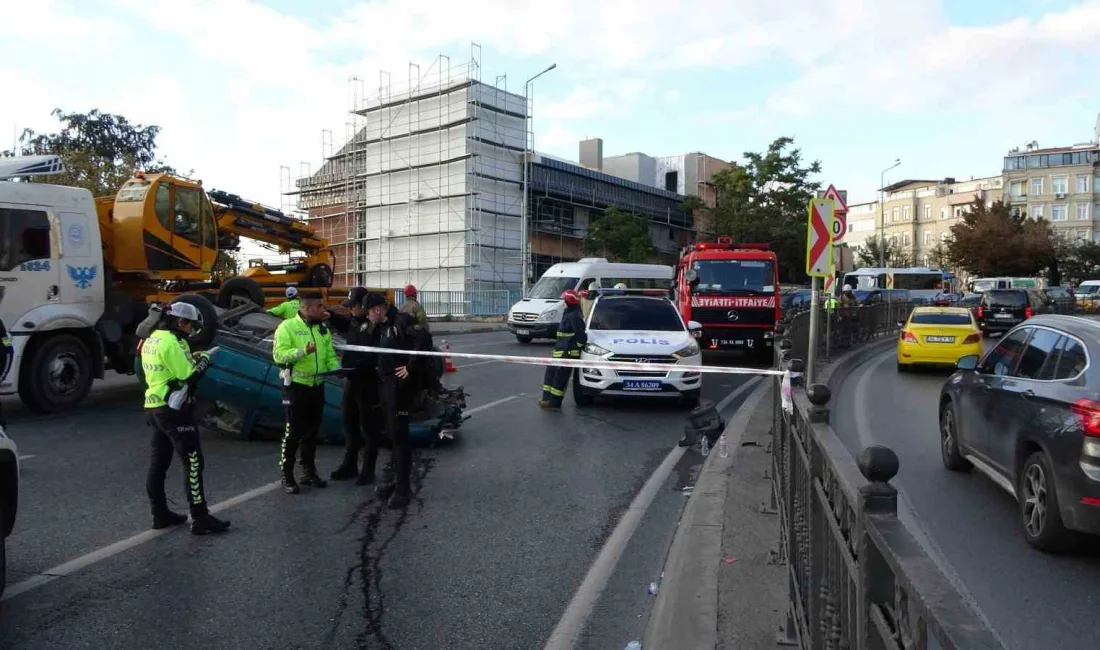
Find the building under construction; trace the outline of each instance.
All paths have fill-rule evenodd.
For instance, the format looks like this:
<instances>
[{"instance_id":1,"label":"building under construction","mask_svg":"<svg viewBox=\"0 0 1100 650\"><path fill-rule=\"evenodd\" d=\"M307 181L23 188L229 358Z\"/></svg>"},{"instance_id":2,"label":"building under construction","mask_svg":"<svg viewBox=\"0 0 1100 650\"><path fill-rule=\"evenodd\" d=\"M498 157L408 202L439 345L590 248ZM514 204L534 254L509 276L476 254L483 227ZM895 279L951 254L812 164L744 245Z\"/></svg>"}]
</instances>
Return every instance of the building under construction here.
<instances>
[{"instance_id":1,"label":"building under construction","mask_svg":"<svg viewBox=\"0 0 1100 650\"><path fill-rule=\"evenodd\" d=\"M298 180L299 208L307 210L314 227L331 242L336 255L335 275L339 284L393 287L411 283L429 290L450 291L517 288L520 283L520 227L526 104L522 96L505 91L503 77L493 86L481 82L480 48L474 44L469 62L452 66L449 57L440 55L424 73L411 63L407 83L394 90L388 74L381 73L377 92L367 93L361 80L352 79L347 144L327 158L316 174Z\"/></svg>"}]
</instances>

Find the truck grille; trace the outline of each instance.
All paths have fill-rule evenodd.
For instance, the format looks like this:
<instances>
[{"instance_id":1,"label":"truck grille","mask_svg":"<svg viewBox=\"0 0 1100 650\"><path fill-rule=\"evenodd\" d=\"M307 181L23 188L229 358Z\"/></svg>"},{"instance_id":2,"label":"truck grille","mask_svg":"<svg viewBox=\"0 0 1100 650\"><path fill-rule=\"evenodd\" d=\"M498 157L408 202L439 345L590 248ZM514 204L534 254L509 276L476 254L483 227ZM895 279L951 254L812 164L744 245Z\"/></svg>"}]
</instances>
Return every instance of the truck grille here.
<instances>
[{"instance_id":1,"label":"truck grille","mask_svg":"<svg viewBox=\"0 0 1100 650\"><path fill-rule=\"evenodd\" d=\"M705 325L771 325L775 323L775 310L771 308L691 308L691 319ZM730 319L731 312L736 312L736 319Z\"/></svg>"},{"instance_id":2,"label":"truck grille","mask_svg":"<svg viewBox=\"0 0 1100 650\"><path fill-rule=\"evenodd\" d=\"M655 356L649 357L642 355L612 355L608 360L613 362L634 363L659 364L673 364L677 363L678 359L672 356ZM658 378L667 377L668 373L641 371L643 372L627 371L620 370L615 372L619 377L640 378Z\"/></svg>"},{"instance_id":3,"label":"truck grille","mask_svg":"<svg viewBox=\"0 0 1100 650\"><path fill-rule=\"evenodd\" d=\"M538 318L538 314L522 312L513 312L512 316L512 320L516 322L535 322Z\"/></svg>"}]
</instances>

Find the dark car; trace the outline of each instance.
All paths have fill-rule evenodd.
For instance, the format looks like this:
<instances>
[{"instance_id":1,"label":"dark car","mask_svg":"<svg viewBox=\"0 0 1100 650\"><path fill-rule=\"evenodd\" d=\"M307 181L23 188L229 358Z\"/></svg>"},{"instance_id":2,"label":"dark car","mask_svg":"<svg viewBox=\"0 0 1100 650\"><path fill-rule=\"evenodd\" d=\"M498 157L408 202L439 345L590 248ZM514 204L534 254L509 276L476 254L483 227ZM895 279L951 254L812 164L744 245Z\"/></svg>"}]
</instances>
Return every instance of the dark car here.
<instances>
[{"instance_id":1,"label":"dark car","mask_svg":"<svg viewBox=\"0 0 1100 650\"><path fill-rule=\"evenodd\" d=\"M867 306L889 302L906 302L910 301L910 296L908 290L894 289L873 289L869 290L857 290L853 291L853 295L860 306Z\"/></svg>"},{"instance_id":2,"label":"dark car","mask_svg":"<svg viewBox=\"0 0 1100 650\"><path fill-rule=\"evenodd\" d=\"M1090 365L1092 356L1100 357L1100 322L1067 315L1038 315L1010 331L983 357L972 355L959 359L955 371L941 390L939 409L942 460L947 470L966 471L976 467L1018 500L1022 527L1027 543L1043 551L1063 550L1079 533L1100 534L1100 367Z\"/></svg>"},{"instance_id":3,"label":"dark car","mask_svg":"<svg viewBox=\"0 0 1100 650\"><path fill-rule=\"evenodd\" d=\"M1036 315L1049 312L1049 301L1041 290L1018 288L1020 289L996 289L983 292L975 315L980 328L985 336L998 332L1007 332L1022 322Z\"/></svg>"},{"instance_id":4,"label":"dark car","mask_svg":"<svg viewBox=\"0 0 1100 650\"><path fill-rule=\"evenodd\" d=\"M783 317L809 309L811 304L812 292L810 289L797 289L790 291L783 291L780 298Z\"/></svg>"},{"instance_id":5,"label":"dark car","mask_svg":"<svg viewBox=\"0 0 1100 650\"><path fill-rule=\"evenodd\" d=\"M1050 306L1051 313L1072 314L1076 312L1076 300L1073 293L1066 287L1060 286L1052 286L1047 288L1043 291L1047 298Z\"/></svg>"}]
</instances>

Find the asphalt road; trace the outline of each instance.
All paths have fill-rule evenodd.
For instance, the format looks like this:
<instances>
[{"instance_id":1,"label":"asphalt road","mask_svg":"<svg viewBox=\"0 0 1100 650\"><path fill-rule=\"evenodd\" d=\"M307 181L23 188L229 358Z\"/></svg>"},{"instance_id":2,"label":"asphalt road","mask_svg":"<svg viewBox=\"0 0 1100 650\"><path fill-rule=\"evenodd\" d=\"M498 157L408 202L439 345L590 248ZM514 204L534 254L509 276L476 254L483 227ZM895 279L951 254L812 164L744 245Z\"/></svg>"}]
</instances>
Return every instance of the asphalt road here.
<instances>
[{"instance_id":1,"label":"asphalt road","mask_svg":"<svg viewBox=\"0 0 1100 650\"><path fill-rule=\"evenodd\" d=\"M625 509L681 437L687 411L677 406L637 402L602 403L579 411L568 397L563 412L541 412L535 404L542 380L542 368L458 359L459 372L446 376L446 384L466 386L471 415L456 446L418 452L414 504L402 512L384 508L370 489L340 484L290 497L277 490L277 443L237 441L211 434L204 437L208 497L213 504L235 499L220 515L234 523L226 536L195 538L182 529L151 535L144 486L148 434L135 381L119 376L96 388L88 402L75 413L33 416L5 398L10 430L24 456L19 519L8 545L8 593L0 604L0 648L27 648L538 648L546 641ZM658 580L685 498L682 487L692 484L703 457L689 449L665 481L624 551L584 627L579 648L620 648L641 635L653 600L646 585ZM453 351L549 356L549 345L520 345L505 333L449 335ZM704 379L704 398L724 403L727 418L749 391L727 400L747 377L714 374ZM320 470L325 474L336 466L341 449L326 446L319 453ZM185 510L176 465L167 484L176 509Z\"/></svg>"},{"instance_id":2,"label":"asphalt road","mask_svg":"<svg viewBox=\"0 0 1100 650\"><path fill-rule=\"evenodd\" d=\"M1100 545L1093 543L1074 556L1048 556L1028 548L1021 534L1015 500L980 472L961 474L948 471L941 464L937 415L938 394L949 372L927 372L898 375L894 349L872 357L845 380L833 402L833 425L852 453L873 442L890 446L900 458L900 471L893 484L899 489L899 514L940 564L949 577L967 591L1007 648L1023 650L1046 648L1065 650L1093 650L1100 647L1100 634L1093 619L1100 603Z\"/></svg>"}]
</instances>

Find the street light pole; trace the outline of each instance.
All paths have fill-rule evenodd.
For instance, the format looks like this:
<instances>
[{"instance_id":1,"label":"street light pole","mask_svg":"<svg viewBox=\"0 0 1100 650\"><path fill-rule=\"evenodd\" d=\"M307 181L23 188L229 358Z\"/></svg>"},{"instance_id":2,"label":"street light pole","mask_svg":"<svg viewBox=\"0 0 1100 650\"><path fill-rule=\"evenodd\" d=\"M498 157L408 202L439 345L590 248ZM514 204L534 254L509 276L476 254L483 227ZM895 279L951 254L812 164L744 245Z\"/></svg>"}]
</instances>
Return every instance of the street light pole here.
<instances>
[{"instance_id":1,"label":"street light pole","mask_svg":"<svg viewBox=\"0 0 1100 650\"><path fill-rule=\"evenodd\" d=\"M524 129L525 146L524 147L522 177L521 236L520 249L522 297L527 296L529 286L528 259L529 236L528 227L528 170L533 149L533 138L529 137L531 133L529 126L531 115L529 103L529 87L534 80L546 73L556 68L556 62L527 80L524 85L525 116Z\"/></svg>"},{"instance_id":2,"label":"street light pole","mask_svg":"<svg viewBox=\"0 0 1100 650\"><path fill-rule=\"evenodd\" d=\"M880 176L880 205L881 215L880 238L879 248L880 252L880 268L886 268L885 255L885 236L886 212L884 186L884 181L885 173L895 168L901 164L900 159L895 159L894 164L883 170Z\"/></svg>"}]
</instances>

